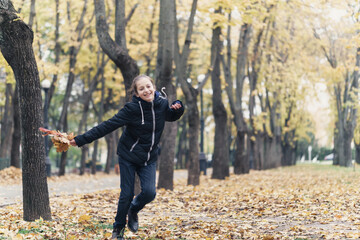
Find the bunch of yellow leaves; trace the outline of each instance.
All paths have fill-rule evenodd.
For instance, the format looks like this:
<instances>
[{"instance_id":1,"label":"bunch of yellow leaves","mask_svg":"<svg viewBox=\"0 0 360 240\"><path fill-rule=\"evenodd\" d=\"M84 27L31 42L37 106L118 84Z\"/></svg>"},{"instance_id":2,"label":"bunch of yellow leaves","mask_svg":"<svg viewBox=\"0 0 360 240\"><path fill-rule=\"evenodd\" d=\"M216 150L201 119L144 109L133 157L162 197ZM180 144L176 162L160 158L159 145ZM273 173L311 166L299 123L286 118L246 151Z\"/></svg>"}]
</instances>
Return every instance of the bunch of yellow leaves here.
<instances>
[{"instance_id":1,"label":"bunch of yellow leaves","mask_svg":"<svg viewBox=\"0 0 360 240\"><path fill-rule=\"evenodd\" d=\"M65 152L69 149L70 145L70 141L75 138L74 134L72 133L68 134L66 133L62 133L59 131L54 130L50 130L40 127L39 129L40 131L46 133L42 136L47 136L47 135L51 136L51 139L57 152Z\"/></svg>"}]
</instances>

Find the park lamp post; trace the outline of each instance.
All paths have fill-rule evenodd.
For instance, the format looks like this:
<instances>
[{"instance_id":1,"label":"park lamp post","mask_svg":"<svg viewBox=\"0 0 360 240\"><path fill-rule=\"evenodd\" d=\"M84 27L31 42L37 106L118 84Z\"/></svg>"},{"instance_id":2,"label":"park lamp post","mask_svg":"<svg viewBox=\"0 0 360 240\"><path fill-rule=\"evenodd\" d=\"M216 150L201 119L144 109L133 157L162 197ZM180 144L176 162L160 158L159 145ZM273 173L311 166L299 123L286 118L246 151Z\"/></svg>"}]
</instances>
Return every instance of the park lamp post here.
<instances>
[{"instance_id":1,"label":"park lamp post","mask_svg":"<svg viewBox=\"0 0 360 240\"><path fill-rule=\"evenodd\" d=\"M309 162L311 162L311 157L312 147L310 144L308 147L308 152Z\"/></svg>"},{"instance_id":2,"label":"park lamp post","mask_svg":"<svg viewBox=\"0 0 360 240\"><path fill-rule=\"evenodd\" d=\"M51 82L47 79L46 79L41 82L41 86L44 91L45 95L44 106L44 128L48 129L48 91L50 88ZM46 136L44 137L45 145L45 153L46 157L45 159L47 176L51 177L51 165L49 156L48 145L48 136Z\"/></svg>"}]
</instances>

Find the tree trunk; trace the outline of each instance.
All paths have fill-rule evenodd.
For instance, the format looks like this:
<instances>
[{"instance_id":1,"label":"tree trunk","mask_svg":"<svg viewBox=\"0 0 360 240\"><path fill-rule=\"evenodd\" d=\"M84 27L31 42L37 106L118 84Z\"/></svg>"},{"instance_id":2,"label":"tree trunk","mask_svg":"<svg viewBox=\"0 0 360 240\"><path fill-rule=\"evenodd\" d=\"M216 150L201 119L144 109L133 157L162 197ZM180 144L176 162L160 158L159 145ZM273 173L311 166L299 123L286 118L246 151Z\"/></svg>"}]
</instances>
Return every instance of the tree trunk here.
<instances>
[{"instance_id":1,"label":"tree trunk","mask_svg":"<svg viewBox=\"0 0 360 240\"><path fill-rule=\"evenodd\" d=\"M110 172L111 167L114 165L114 164L116 160L116 135L117 137L116 131L113 132L105 136L105 139L107 143L107 158L105 167L105 171L108 175Z\"/></svg>"},{"instance_id":2,"label":"tree trunk","mask_svg":"<svg viewBox=\"0 0 360 240\"><path fill-rule=\"evenodd\" d=\"M106 21L105 7L104 0L94 0L95 13L96 17L96 31L97 35L100 45L103 50L116 65L120 69L124 79L125 88L126 92L130 88L132 81L139 73L139 69L135 61L130 56L125 48L117 44L111 38L109 34L109 29L108 25ZM124 21L124 16L120 19L116 19L116 21ZM129 99L128 94L125 99ZM119 34L125 34L124 32Z\"/></svg>"},{"instance_id":3,"label":"tree trunk","mask_svg":"<svg viewBox=\"0 0 360 240\"><path fill-rule=\"evenodd\" d=\"M355 151L356 149L355 154L355 160L357 164L360 164L360 145L356 144L355 145Z\"/></svg>"},{"instance_id":4,"label":"tree trunk","mask_svg":"<svg viewBox=\"0 0 360 240\"><path fill-rule=\"evenodd\" d=\"M345 158L344 165L346 167L351 167L352 165L352 150L351 146L353 135L351 129L350 132L346 131L345 130L344 141L344 160Z\"/></svg>"},{"instance_id":5,"label":"tree trunk","mask_svg":"<svg viewBox=\"0 0 360 240\"><path fill-rule=\"evenodd\" d=\"M14 90L13 99L13 118L14 123L12 140L11 153L11 161L10 165L16 167L16 168L20 168L20 154L21 134L20 111L19 98L19 94L18 85L16 82L15 92Z\"/></svg>"},{"instance_id":6,"label":"tree trunk","mask_svg":"<svg viewBox=\"0 0 360 240\"><path fill-rule=\"evenodd\" d=\"M35 58L32 47L33 37L33 32L16 14L11 1L3 0L0 9L0 36L0 46L2 54L13 70L19 89L19 95L21 112L22 138L22 151L23 169L22 173L23 177L23 202L24 220L31 221L41 218L45 220L51 220L51 215L47 182L45 160L45 151L42 136L38 129L43 125L41 90L38 71Z\"/></svg>"},{"instance_id":7,"label":"tree trunk","mask_svg":"<svg viewBox=\"0 0 360 240\"><path fill-rule=\"evenodd\" d=\"M13 123L13 116L11 104L12 88L12 84L8 83L6 85L5 95L6 97L5 104L5 108L4 115L2 119L1 126L0 157L1 158L7 158L9 157L11 140L12 135Z\"/></svg>"},{"instance_id":8,"label":"tree trunk","mask_svg":"<svg viewBox=\"0 0 360 240\"><path fill-rule=\"evenodd\" d=\"M31 0L30 10L29 21L28 25L32 30L32 28L36 14L35 5L35 0Z\"/></svg>"},{"instance_id":9,"label":"tree trunk","mask_svg":"<svg viewBox=\"0 0 360 240\"><path fill-rule=\"evenodd\" d=\"M186 101L188 102L187 106L188 126L189 124L188 133L189 140L188 159L187 165L188 169L188 180L186 184L196 186L200 184L200 180L199 176L200 176L199 153L199 132L200 126L199 111L196 102L192 101Z\"/></svg>"},{"instance_id":10,"label":"tree trunk","mask_svg":"<svg viewBox=\"0 0 360 240\"><path fill-rule=\"evenodd\" d=\"M62 152L61 154L59 170L58 176L64 176L66 172L67 158L67 152ZM67 129L67 113L65 116L65 123L63 128L66 133Z\"/></svg>"},{"instance_id":11,"label":"tree trunk","mask_svg":"<svg viewBox=\"0 0 360 240\"><path fill-rule=\"evenodd\" d=\"M186 153L187 145L187 123L186 118L187 120L187 113L186 116L185 114L180 122L179 127L181 130L179 138L178 148L177 155L176 169L183 169L184 167L184 162Z\"/></svg>"},{"instance_id":12,"label":"tree trunk","mask_svg":"<svg viewBox=\"0 0 360 240\"><path fill-rule=\"evenodd\" d=\"M81 148L81 153L80 170L80 175L84 175L86 167L86 162L88 155L89 149L87 145L86 145Z\"/></svg>"},{"instance_id":13,"label":"tree trunk","mask_svg":"<svg viewBox=\"0 0 360 240\"><path fill-rule=\"evenodd\" d=\"M250 151L252 164L253 169L257 170L261 170L264 169L264 164L265 166L264 159L264 152L266 152L267 147L267 143L265 140L265 134L261 132L258 132L257 136L253 135L250 138Z\"/></svg>"},{"instance_id":14,"label":"tree trunk","mask_svg":"<svg viewBox=\"0 0 360 240\"><path fill-rule=\"evenodd\" d=\"M236 126L237 130L237 146L234 163L234 173L236 174L249 173L249 161L247 157L245 145L245 136L247 131L247 127L245 121L242 110L242 104L243 88L246 75L245 73L246 65L248 61L248 48L250 40L251 30L251 26L247 24L242 25L241 27L238 45L237 57L236 70L237 70L236 77L236 85L235 91L233 86L233 80L231 74L231 61L232 57L231 40L231 30L230 23L228 27L227 38L227 64L223 56L221 56L222 61L224 68L224 72L226 83L226 89L229 100L230 106L231 111L234 117L234 122ZM231 14L229 14L229 23L231 20ZM234 97L234 90L236 95Z\"/></svg>"},{"instance_id":15,"label":"tree trunk","mask_svg":"<svg viewBox=\"0 0 360 240\"><path fill-rule=\"evenodd\" d=\"M59 40L59 35L60 17L59 4L59 0L55 0L56 7L55 9L56 13L55 22L55 40L54 38L55 43L55 47L54 51L55 55L54 65L58 66L58 65L60 61L61 46ZM55 86L58 79L58 75L56 72L53 76L53 77L50 88L48 94L48 99L47 106L50 106L51 100L55 91Z\"/></svg>"},{"instance_id":16,"label":"tree trunk","mask_svg":"<svg viewBox=\"0 0 360 240\"><path fill-rule=\"evenodd\" d=\"M211 59L217 58L211 75L213 93L212 97L213 105L213 111L215 123L214 153L212 161L212 165L213 169L212 176L213 179L225 179L225 177L229 176L229 153L227 123L227 113L222 101L222 94L220 74L220 57L215 57L220 56L222 48L222 42L220 41L221 29L220 27L216 27L213 31L212 41L211 48ZM219 8L216 12L220 12Z\"/></svg>"},{"instance_id":17,"label":"tree trunk","mask_svg":"<svg viewBox=\"0 0 360 240\"><path fill-rule=\"evenodd\" d=\"M166 88L169 102L170 103L176 99L176 91L175 87L172 83L172 78L173 72L172 68L174 55L174 34L173 32L175 28L174 18L175 10L175 0L160 0L159 40L159 47L160 51L158 53L157 60L158 66L157 64L158 73L156 83L158 89ZM160 145L162 149L159 161L159 167L158 188L162 188L170 190L173 190L173 175L174 167L175 147L177 131L177 122L166 122Z\"/></svg>"},{"instance_id":18,"label":"tree trunk","mask_svg":"<svg viewBox=\"0 0 360 240\"><path fill-rule=\"evenodd\" d=\"M175 23L175 53L176 72L183 92L185 96L187 107L187 112L189 128L188 130L189 136L189 144L188 151L186 154L186 165L188 169L188 177L187 184L190 185L196 186L200 184L200 177L199 154L199 130L200 124L199 113L197 105L197 98L199 91L204 86L210 74L199 84L198 89L196 89L190 85L187 81L187 77L186 72L188 59L190 52L191 36L192 36L194 21L197 5L197 0L193 0L192 5L185 41L182 50L181 55L179 46L178 27ZM176 14L172 17L176 18Z\"/></svg>"},{"instance_id":19,"label":"tree trunk","mask_svg":"<svg viewBox=\"0 0 360 240\"><path fill-rule=\"evenodd\" d=\"M159 157L159 170L158 183L157 188L163 188L169 190L173 190L173 186L174 164L175 150L177 130L177 122L171 123L166 123L160 145L161 147L161 153ZM176 91L172 85L173 89L169 92L173 93L168 95L170 102L176 98L175 93Z\"/></svg>"},{"instance_id":20,"label":"tree trunk","mask_svg":"<svg viewBox=\"0 0 360 240\"><path fill-rule=\"evenodd\" d=\"M250 169L246 148L245 149L246 142L245 138L246 134L246 132L242 131L237 131L236 148L236 152L234 164L234 174L240 174L249 173Z\"/></svg>"},{"instance_id":21,"label":"tree trunk","mask_svg":"<svg viewBox=\"0 0 360 240\"><path fill-rule=\"evenodd\" d=\"M105 86L105 79L103 75L103 71L102 70L101 83L101 99L99 105L100 105L99 109L100 108L98 115L98 123L101 123L102 121L102 117L104 110L104 104ZM92 162L91 173L95 175L97 170L96 167L98 147L99 140L96 140L94 144L94 150L92 158ZM104 59L101 61L104 62ZM104 58L104 55L103 56Z\"/></svg>"},{"instance_id":22,"label":"tree trunk","mask_svg":"<svg viewBox=\"0 0 360 240\"><path fill-rule=\"evenodd\" d=\"M80 43L76 46L71 46L69 50L69 72L63 103L62 109L57 127L58 130L66 132L65 125L67 122L67 116L68 108L70 104L70 97L72 89L72 86L75 80L75 75L74 71L77 60L77 56L80 50L82 43L83 37L84 39L83 30L85 25L84 20L87 9L87 0L85 0L83 9L75 31L77 34L77 43ZM60 166L65 168L66 164L66 154L62 153L61 162ZM61 169L59 172L59 177L61 173L65 173L65 169ZM67 17L70 19L70 16Z\"/></svg>"},{"instance_id":23,"label":"tree trunk","mask_svg":"<svg viewBox=\"0 0 360 240\"><path fill-rule=\"evenodd\" d=\"M333 141L334 147L333 152L334 156L333 161L333 165L338 165L340 164L339 151L339 122L337 121L335 122L334 137Z\"/></svg>"}]
</instances>

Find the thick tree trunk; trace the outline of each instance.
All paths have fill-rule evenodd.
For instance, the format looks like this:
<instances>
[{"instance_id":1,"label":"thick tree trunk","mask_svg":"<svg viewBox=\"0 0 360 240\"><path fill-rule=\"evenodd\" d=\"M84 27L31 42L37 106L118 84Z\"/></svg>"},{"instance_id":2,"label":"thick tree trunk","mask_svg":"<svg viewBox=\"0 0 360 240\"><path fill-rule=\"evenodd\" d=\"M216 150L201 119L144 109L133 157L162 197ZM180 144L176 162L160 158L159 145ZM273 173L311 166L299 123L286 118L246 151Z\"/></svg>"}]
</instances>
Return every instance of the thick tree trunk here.
<instances>
[{"instance_id":1,"label":"thick tree trunk","mask_svg":"<svg viewBox=\"0 0 360 240\"><path fill-rule=\"evenodd\" d=\"M174 34L173 32L175 28L174 18L175 10L175 0L160 0L160 11L159 34L159 39L163 39L159 43L161 51L158 52L157 61L158 62L157 69L159 69L158 75L156 81L157 88L160 89L166 87L169 103L176 100L176 90L172 82L173 69L172 69L174 54ZM168 123L168 121L165 126L160 145L162 149L159 161L159 169L158 188L173 190L173 178L175 150L176 137L177 133L177 122Z\"/></svg>"},{"instance_id":2,"label":"thick tree trunk","mask_svg":"<svg viewBox=\"0 0 360 240\"><path fill-rule=\"evenodd\" d=\"M236 152L234 164L234 174L242 174L249 173L250 169L247 153L245 145L246 145L246 141L245 136L246 136L246 132L242 131L237 131L236 148Z\"/></svg>"},{"instance_id":3,"label":"thick tree trunk","mask_svg":"<svg viewBox=\"0 0 360 240\"><path fill-rule=\"evenodd\" d=\"M295 164L294 154L294 149L290 144L286 143L282 148L283 154L282 153L283 158L282 162L282 166L290 166Z\"/></svg>"},{"instance_id":4,"label":"thick tree trunk","mask_svg":"<svg viewBox=\"0 0 360 240\"><path fill-rule=\"evenodd\" d=\"M20 151L21 137L20 108L19 101L18 84L16 84L15 90L13 96L13 112L14 126L12 139L11 154L11 161L10 165L16 167L16 168L20 168Z\"/></svg>"},{"instance_id":5,"label":"thick tree trunk","mask_svg":"<svg viewBox=\"0 0 360 240\"><path fill-rule=\"evenodd\" d=\"M246 65L248 61L248 50L252 32L252 26L248 24L243 24L241 27L238 46L237 60L236 87L236 106L234 106L235 118L234 118L237 128L237 151L235 160L234 165L234 173L237 174L249 173L250 167L249 159L247 153L245 146L246 146L245 136L246 136L248 130L245 121L242 109L242 100L244 83L246 76Z\"/></svg>"},{"instance_id":6,"label":"thick tree trunk","mask_svg":"<svg viewBox=\"0 0 360 240\"><path fill-rule=\"evenodd\" d=\"M281 161L282 157L281 146L276 138L277 137L272 137L266 136L264 140L266 148L263 155L264 166L263 169L267 169L276 168L281 166Z\"/></svg>"},{"instance_id":7,"label":"thick tree trunk","mask_svg":"<svg viewBox=\"0 0 360 240\"><path fill-rule=\"evenodd\" d=\"M177 122L171 123L166 123L163 135L160 143L161 149L161 153L159 157L159 172L158 183L157 187L166 189L173 190L173 186L174 164L175 150L177 130ZM170 102L176 98L176 89L172 86L173 89L166 88L170 90L168 93L171 92L168 96Z\"/></svg>"},{"instance_id":8,"label":"thick tree trunk","mask_svg":"<svg viewBox=\"0 0 360 240\"><path fill-rule=\"evenodd\" d=\"M47 220L51 220L51 215L47 182L45 160L45 151L42 136L38 129L43 125L41 90L40 87L39 75L32 47L33 37L33 32L16 14L11 1L4 0L1 5L0 14L0 47L4 57L13 70L19 89L19 95L21 111L22 138L23 182L23 200L24 220L31 221L41 218Z\"/></svg>"},{"instance_id":9,"label":"thick tree trunk","mask_svg":"<svg viewBox=\"0 0 360 240\"><path fill-rule=\"evenodd\" d=\"M188 170L188 177L187 184L190 185L196 186L200 184L200 176L199 153L199 130L200 124L199 111L197 106L196 101L188 101L187 107L188 125L189 125L188 132L189 141L188 158L187 166Z\"/></svg>"},{"instance_id":10,"label":"thick tree trunk","mask_svg":"<svg viewBox=\"0 0 360 240\"><path fill-rule=\"evenodd\" d=\"M225 177L229 176L229 153L227 123L227 113L222 101L222 92L220 74L220 57L215 56L220 56L222 47L222 42L220 41L221 29L220 27L216 27L213 31L211 50L211 59L217 58L211 75L213 93L212 97L213 103L213 111L215 123L214 153L212 161L212 165L213 169L212 176L213 179L225 179ZM221 10L215 10L218 12Z\"/></svg>"},{"instance_id":11,"label":"thick tree trunk","mask_svg":"<svg viewBox=\"0 0 360 240\"><path fill-rule=\"evenodd\" d=\"M253 169L257 170L261 170L264 169L264 164L265 166L264 159L264 152L266 152L267 146L267 142L265 141L265 137L264 133L260 132L257 132L259 133L255 136L256 135L252 135L250 142L250 151L251 157L250 162L251 160Z\"/></svg>"},{"instance_id":12,"label":"thick tree trunk","mask_svg":"<svg viewBox=\"0 0 360 240\"><path fill-rule=\"evenodd\" d=\"M352 165L352 150L351 145L353 136L352 132L345 131L344 140L344 157L345 161L344 162L344 166L349 167L353 166Z\"/></svg>"}]
</instances>

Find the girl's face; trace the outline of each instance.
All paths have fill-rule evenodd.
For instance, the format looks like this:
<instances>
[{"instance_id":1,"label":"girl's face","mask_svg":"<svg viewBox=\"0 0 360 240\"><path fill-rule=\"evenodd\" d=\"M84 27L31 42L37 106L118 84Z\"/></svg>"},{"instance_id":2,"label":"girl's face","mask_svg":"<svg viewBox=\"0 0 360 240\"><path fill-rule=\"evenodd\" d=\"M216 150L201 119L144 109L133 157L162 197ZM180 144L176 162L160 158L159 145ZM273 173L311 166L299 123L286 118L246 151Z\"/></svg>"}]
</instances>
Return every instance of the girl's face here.
<instances>
[{"instance_id":1,"label":"girl's face","mask_svg":"<svg viewBox=\"0 0 360 240\"><path fill-rule=\"evenodd\" d=\"M136 83L136 88L135 95L143 100L148 102L152 102L154 99L155 90L154 86L150 80L146 78L140 78Z\"/></svg>"}]
</instances>

